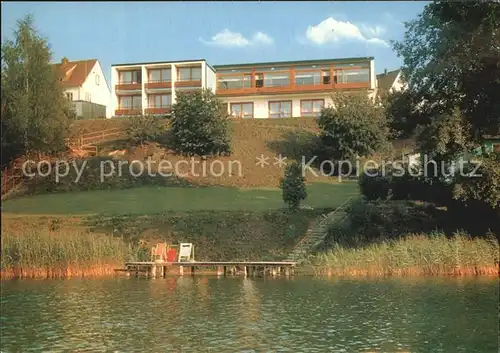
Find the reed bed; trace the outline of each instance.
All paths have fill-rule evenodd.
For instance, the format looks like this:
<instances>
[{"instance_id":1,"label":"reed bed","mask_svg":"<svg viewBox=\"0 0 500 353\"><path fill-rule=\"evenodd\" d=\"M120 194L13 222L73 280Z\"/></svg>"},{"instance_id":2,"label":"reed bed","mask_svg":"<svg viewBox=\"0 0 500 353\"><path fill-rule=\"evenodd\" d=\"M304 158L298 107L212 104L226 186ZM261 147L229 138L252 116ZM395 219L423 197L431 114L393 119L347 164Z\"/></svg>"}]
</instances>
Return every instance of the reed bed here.
<instances>
[{"instance_id":1,"label":"reed bed","mask_svg":"<svg viewBox=\"0 0 500 353\"><path fill-rule=\"evenodd\" d=\"M401 276L428 275L449 275L453 276L480 275L499 275L499 240L492 236L485 238L471 238L468 234L457 233L450 237L439 233L437 234L413 234L398 240L386 241L360 248L348 248L337 245L328 252L319 254L310 260L310 264L316 274L324 275L351 276L386 276L397 275Z\"/></svg>"},{"instance_id":2,"label":"reed bed","mask_svg":"<svg viewBox=\"0 0 500 353\"><path fill-rule=\"evenodd\" d=\"M133 260L135 256L134 248L119 238L103 234L94 234L81 230L58 230L54 231L42 229L38 230L34 229L30 230L22 229L17 231L11 229L2 232L1 255L1 278L56 278L97 276L112 274L116 268L123 266L124 261Z\"/></svg>"}]
</instances>

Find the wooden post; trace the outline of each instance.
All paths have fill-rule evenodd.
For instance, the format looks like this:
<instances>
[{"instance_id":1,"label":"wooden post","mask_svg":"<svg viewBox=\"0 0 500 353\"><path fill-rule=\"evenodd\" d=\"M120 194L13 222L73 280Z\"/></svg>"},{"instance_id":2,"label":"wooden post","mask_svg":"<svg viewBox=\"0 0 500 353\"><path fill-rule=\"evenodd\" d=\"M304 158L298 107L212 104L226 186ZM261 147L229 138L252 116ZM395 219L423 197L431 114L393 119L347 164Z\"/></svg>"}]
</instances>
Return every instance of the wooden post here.
<instances>
[{"instance_id":1,"label":"wooden post","mask_svg":"<svg viewBox=\"0 0 500 353\"><path fill-rule=\"evenodd\" d=\"M184 270L182 265L181 267L180 265L179 269L179 273L181 276L185 273L184 272L183 270Z\"/></svg>"},{"instance_id":2,"label":"wooden post","mask_svg":"<svg viewBox=\"0 0 500 353\"><path fill-rule=\"evenodd\" d=\"M276 275L276 266L272 266L272 276L275 277Z\"/></svg>"},{"instance_id":3,"label":"wooden post","mask_svg":"<svg viewBox=\"0 0 500 353\"><path fill-rule=\"evenodd\" d=\"M222 266L218 266L217 269L217 276L220 276L224 274L224 270Z\"/></svg>"},{"instance_id":4,"label":"wooden post","mask_svg":"<svg viewBox=\"0 0 500 353\"><path fill-rule=\"evenodd\" d=\"M227 276L227 266L223 266L223 272L224 276Z\"/></svg>"},{"instance_id":5,"label":"wooden post","mask_svg":"<svg viewBox=\"0 0 500 353\"><path fill-rule=\"evenodd\" d=\"M191 266L191 275L194 275L195 273L195 266Z\"/></svg>"},{"instance_id":6,"label":"wooden post","mask_svg":"<svg viewBox=\"0 0 500 353\"><path fill-rule=\"evenodd\" d=\"M152 278L156 278L156 272L157 268L156 264L153 264L151 267L151 276Z\"/></svg>"},{"instance_id":7,"label":"wooden post","mask_svg":"<svg viewBox=\"0 0 500 353\"><path fill-rule=\"evenodd\" d=\"M284 269L285 271L285 276L288 277L289 277L290 273L290 269L287 265Z\"/></svg>"},{"instance_id":8,"label":"wooden post","mask_svg":"<svg viewBox=\"0 0 500 353\"><path fill-rule=\"evenodd\" d=\"M248 266L243 266L244 268L244 277L247 277L248 275Z\"/></svg>"}]
</instances>

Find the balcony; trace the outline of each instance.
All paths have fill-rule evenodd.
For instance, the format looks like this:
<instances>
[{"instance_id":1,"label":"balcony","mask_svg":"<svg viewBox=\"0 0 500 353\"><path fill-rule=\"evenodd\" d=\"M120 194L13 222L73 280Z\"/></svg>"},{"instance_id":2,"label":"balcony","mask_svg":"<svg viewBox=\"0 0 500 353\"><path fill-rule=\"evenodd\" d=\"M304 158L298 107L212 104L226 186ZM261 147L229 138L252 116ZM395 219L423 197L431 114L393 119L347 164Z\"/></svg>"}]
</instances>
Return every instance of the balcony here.
<instances>
[{"instance_id":1,"label":"balcony","mask_svg":"<svg viewBox=\"0 0 500 353\"><path fill-rule=\"evenodd\" d=\"M148 114L154 115L159 114L169 114L171 111L171 106L166 106L162 107L149 107L145 109L145 113Z\"/></svg>"},{"instance_id":2,"label":"balcony","mask_svg":"<svg viewBox=\"0 0 500 353\"><path fill-rule=\"evenodd\" d=\"M150 81L145 84L145 88L148 89L171 89L172 87L172 81Z\"/></svg>"},{"instance_id":3,"label":"balcony","mask_svg":"<svg viewBox=\"0 0 500 353\"><path fill-rule=\"evenodd\" d=\"M182 87L197 88L201 88L202 84L202 81L200 80L185 80L181 81L176 81L175 83L175 87Z\"/></svg>"},{"instance_id":4,"label":"balcony","mask_svg":"<svg viewBox=\"0 0 500 353\"><path fill-rule=\"evenodd\" d=\"M230 72L217 74L217 95L223 96L257 94L292 93L313 92L320 92L325 91L370 88L369 69L362 67L336 68L332 66L324 68L297 69L293 68L269 71L263 70L258 72L258 68L247 71L249 72L232 73Z\"/></svg>"},{"instance_id":5,"label":"balcony","mask_svg":"<svg viewBox=\"0 0 500 353\"><path fill-rule=\"evenodd\" d=\"M115 111L115 116L125 116L142 115L142 108L138 107L140 108L135 107L137 108L119 108L116 110Z\"/></svg>"},{"instance_id":6,"label":"balcony","mask_svg":"<svg viewBox=\"0 0 500 353\"><path fill-rule=\"evenodd\" d=\"M131 83L133 82L124 82L115 85L115 90L117 91L136 90L141 90L142 88L142 83L140 82L136 83L138 82Z\"/></svg>"}]
</instances>

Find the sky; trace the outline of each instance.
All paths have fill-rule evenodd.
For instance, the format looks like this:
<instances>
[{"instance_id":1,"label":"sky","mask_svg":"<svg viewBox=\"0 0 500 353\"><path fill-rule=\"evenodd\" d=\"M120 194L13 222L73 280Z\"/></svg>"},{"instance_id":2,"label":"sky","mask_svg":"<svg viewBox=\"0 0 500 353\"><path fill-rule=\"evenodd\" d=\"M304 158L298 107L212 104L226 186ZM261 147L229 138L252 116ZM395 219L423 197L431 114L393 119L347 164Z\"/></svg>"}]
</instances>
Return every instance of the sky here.
<instances>
[{"instance_id":1,"label":"sky","mask_svg":"<svg viewBox=\"0 0 500 353\"><path fill-rule=\"evenodd\" d=\"M404 22L417 18L428 2L391 2L238 2L1 2L1 23L2 41L11 37L17 21L29 12L34 15L36 29L50 42L54 62L59 62L64 55L70 60L99 59L109 83L112 64L159 61L206 59L209 65L241 63L341 58L363 56L374 56L376 73L399 68L403 62L391 48L390 40L401 40L404 35Z\"/></svg>"}]
</instances>

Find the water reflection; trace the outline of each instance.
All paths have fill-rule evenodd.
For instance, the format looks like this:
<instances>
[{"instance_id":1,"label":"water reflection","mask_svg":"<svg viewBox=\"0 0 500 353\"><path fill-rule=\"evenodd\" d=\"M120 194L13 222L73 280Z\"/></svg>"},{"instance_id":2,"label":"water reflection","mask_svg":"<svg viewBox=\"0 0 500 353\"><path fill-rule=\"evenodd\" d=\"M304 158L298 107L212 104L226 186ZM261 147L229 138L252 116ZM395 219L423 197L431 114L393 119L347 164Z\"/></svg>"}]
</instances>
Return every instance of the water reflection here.
<instances>
[{"instance_id":1,"label":"water reflection","mask_svg":"<svg viewBox=\"0 0 500 353\"><path fill-rule=\"evenodd\" d=\"M90 280L44 281L15 281L2 283L1 352L74 352L93 351L128 352L260 352L264 351L295 352L305 351L310 352L497 352L497 316L498 286L495 280L416 279L334 280L299 278L292 280L274 279L195 277L185 276L151 280L134 278Z\"/></svg>"}]
</instances>

